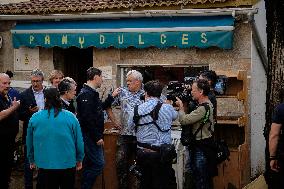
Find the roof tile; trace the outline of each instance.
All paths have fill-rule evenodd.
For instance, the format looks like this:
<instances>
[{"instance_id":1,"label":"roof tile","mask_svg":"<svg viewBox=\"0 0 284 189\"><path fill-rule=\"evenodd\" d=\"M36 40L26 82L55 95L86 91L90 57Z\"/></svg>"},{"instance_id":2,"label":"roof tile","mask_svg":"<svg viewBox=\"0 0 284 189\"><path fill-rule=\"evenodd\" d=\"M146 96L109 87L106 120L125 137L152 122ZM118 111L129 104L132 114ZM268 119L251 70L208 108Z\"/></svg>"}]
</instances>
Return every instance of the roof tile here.
<instances>
[{"instance_id":1,"label":"roof tile","mask_svg":"<svg viewBox=\"0 0 284 189\"><path fill-rule=\"evenodd\" d=\"M182 5L212 3L229 1L227 0L31 0L27 2L4 4L0 4L0 14L42 14L59 13L64 14L62 13L79 12L84 12L88 11L89 12L96 11L120 9L131 9L147 7L160 6Z\"/></svg>"}]
</instances>

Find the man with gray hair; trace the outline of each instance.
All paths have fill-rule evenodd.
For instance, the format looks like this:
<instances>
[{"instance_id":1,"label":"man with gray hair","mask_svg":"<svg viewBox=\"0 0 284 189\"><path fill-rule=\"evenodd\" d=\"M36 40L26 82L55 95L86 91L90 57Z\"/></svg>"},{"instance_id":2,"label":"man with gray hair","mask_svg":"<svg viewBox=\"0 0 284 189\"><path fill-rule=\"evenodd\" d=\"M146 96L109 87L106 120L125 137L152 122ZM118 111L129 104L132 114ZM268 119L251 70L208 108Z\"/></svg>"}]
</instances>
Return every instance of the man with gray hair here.
<instances>
[{"instance_id":1,"label":"man with gray hair","mask_svg":"<svg viewBox=\"0 0 284 189\"><path fill-rule=\"evenodd\" d=\"M31 82L31 86L27 89L20 93L20 98L21 104L19 110L19 116L21 121L22 119L23 123L23 144L27 143L25 142L27 131L28 123L33 114L38 111L44 109L44 93L43 95L44 86L43 88L44 75L42 71L38 69L36 69L31 72L30 76ZM32 189L33 187L33 172L30 168L29 164L28 159L26 156L26 145L25 148L25 160L24 169L25 185L25 189Z\"/></svg>"},{"instance_id":2,"label":"man with gray hair","mask_svg":"<svg viewBox=\"0 0 284 189\"><path fill-rule=\"evenodd\" d=\"M129 113L135 106L143 103L140 97L145 94L142 88L143 75L139 71L135 70L132 70L127 73L126 78L127 87L120 88L120 92L113 105L121 105L121 126L120 131L121 129L120 135L118 139L117 146L117 153L116 157L117 171L119 185L119 189L123 189L130 188L131 180L137 184L137 180L135 181L129 172L129 169L135 157L136 153L136 147L137 143L134 129L127 124L129 117Z\"/></svg>"}]
</instances>

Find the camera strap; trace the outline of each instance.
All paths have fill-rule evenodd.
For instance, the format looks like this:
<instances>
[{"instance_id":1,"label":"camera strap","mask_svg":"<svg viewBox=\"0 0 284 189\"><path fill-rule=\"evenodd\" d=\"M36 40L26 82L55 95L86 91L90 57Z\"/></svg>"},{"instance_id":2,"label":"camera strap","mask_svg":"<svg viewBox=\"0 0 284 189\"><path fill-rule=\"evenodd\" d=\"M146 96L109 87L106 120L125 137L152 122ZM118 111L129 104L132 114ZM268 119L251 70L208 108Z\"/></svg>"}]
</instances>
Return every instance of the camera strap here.
<instances>
[{"instance_id":1,"label":"camera strap","mask_svg":"<svg viewBox=\"0 0 284 189\"><path fill-rule=\"evenodd\" d=\"M203 126L208 122L210 122L210 125L208 129L211 133L212 132L211 128L211 124L212 124L210 120L210 108L208 103L203 103L198 106L204 106L205 110L205 114L202 119L200 125L196 131L194 132L193 137L196 138L197 133L202 130Z\"/></svg>"},{"instance_id":2,"label":"camera strap","mask_svg":"<svg viewBox=\"0 0 284 189\"><path fill-rule=\"evenodd\" d=\"M136 131L138 126L142 126L152 124L154 124L160 132L167 132L171 129L162 130L156 122L158 120L158 116L160 108L161 108L162 104L159 100L157 104L155 107L154 107L152 111L148 113L143 115L139 115L138 112L138 105L134 107L134 111L133 122L134 120ZM139 124L139 120L143 117L144 117L148 116L149 114L152 117L153 121L147 123Z\"/></svg>"}]
</instances>

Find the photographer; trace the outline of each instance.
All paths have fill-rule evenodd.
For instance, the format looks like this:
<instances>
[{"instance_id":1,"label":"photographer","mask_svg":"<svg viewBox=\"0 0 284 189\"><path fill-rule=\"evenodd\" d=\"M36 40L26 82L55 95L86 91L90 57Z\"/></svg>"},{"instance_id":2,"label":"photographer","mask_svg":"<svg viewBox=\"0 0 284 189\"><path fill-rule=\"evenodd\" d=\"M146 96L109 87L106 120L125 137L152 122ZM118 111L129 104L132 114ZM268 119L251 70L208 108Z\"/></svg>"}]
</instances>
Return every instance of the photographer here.
<instances>
[{"instance_id":1,"label":"photographer","mask_svg":"<svg viewBox=\"0 0 284 189\"><path fill-rule=\"evenodd\" d=\"M183 127L188 127L191 129L190 132L191 137L194 137L192 142L186 146L186 150L188 154L188 158L186 162L185 173L185 188L206 189L212 189L213 185L211 167L212 162L205 152L202 147L202 143L212 139L212 133L214 129L213 114L213 106L208 97L210 91L210 87L208 81L203 79L200 79L193 82L191 93L192 94L192 98L198 102L198 107L193 111L189 114L185 114L184 109L183 103L178 97L176 103L179 109L179 121ZM192 180L195 183L191 183ZM191 186L194 184L194 187Z\"/></svg>"},{"instance_id":2,"label":"photographer","mask_svg":"<svg viewBox=\"0 0 284 189\"><path fill-rule=\"evenodd\" d=\"M162 161L162 147L166 144L171 144L171 124L173 120L177 118L177 113L174 109L172 105L168 104L162 104L159 99L161 95L162 89L161 84L157 81L149 81L144 85L145 95L145 102L137 107L131 112L130 117L128 123L132 128L136 128L137 146L137 163L141 170L141 189L147 189L149 188L156 189L160 188L165 189L176 188L175 174L172 168L172 158ZM139 118L137 119L135 112L137 113ZM156 115L154 119L153 113Z\"/></svg>"},{"instance_id":3,"label":"photographer","mask_svg":"<svg viewBox=\"0 0 284 189\"><path fill-rule=\"evenodd\" d=\"M213 105L214 109L214 118L216 121L217 111L217 103L216 96L214 91L214 87L215 87L217 81L217 77L218 77L215 71L211 70L209 70L201 72L200 77L199 75L199 79L204 79L208 81L210 86L210 91L208 95L209 100L210 100Z\"/></svg>"}]
</instances>

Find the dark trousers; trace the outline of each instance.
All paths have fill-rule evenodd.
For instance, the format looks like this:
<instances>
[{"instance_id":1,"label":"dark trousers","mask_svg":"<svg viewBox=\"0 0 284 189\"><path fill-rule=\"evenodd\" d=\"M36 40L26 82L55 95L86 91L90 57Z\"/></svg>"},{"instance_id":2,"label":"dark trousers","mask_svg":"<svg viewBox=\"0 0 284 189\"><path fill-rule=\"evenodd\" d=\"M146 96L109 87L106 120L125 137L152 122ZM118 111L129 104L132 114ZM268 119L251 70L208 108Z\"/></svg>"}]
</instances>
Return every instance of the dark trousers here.
<instances>
[{"instance_id":1,"label":"dark trousers","mask_svg":"<svg viewBox=\"0 0 284 189\"><path fill-rule=\"evenodd\" d=\"M37 189L74 189L75 179L75 168L70 168L66 169L39 169L38 172L38 176L41 184L40 185L39 187L37 184Z\"/></svg>"},{"instance_id":2,"label":"dark trousers","mask_svg":"<svg viewBox=\"0 0 284 189\"><path fill-rule=\"evenodd\" d=\"M125 189L132 188L132 185L138 185L138 182L136 178L132 175L130 175L129 170L130 166L134 164L134 160L136 157L136 155L137 141L135 136L125 135L120 135L118 139L117 143L116 164L118 181L118 188L121 189Z\"/></svg>"},{"instance_id":3,"label":"dark trousers","mask_svg":"<svg viewBox=\"0 0 284 189\"><path fill-rule=\"evenodd\" d=\"M11 135L7 135L1 134L0 137L0 147L1 151L0 160L1 164L0 173L0 188L3 189L8 189L9 187L10 178L12 170L13 162L13 156L15 141L15 135L9 136Z\"/></svg>"},{"instance_id":4,"label":"dark trousers","mask_svg":"<svg viewBox=\"0 0 284 189\"><path fill-rule=\"evenodd\" d=\"M25 189L33 189L33 171L34 170L30 169L30 165L29 161L27 157L27 148L25 144L24 146L24 177Z\"/></svg>"},{"instance_id":5,"label":"dark trousers","mask_svg":"<svg viewBox=\"0 0 284 189\"><path fill-rule=\"evenodd\" d=\"M138 149L137 152L137 163L140 169L142 175L141 178L140 188L143 189L176 189L177 187L175 175L171 162L169 163L162 163L160 160L160 154L157 152L145 152L144 150Z\"/></svg>"},{"instance_id":6,"label":"dark trousers","mask_svg":"<svg viewBox=\"0 0 284 189\"><path fill-rule=\"evenodd\" d=\"M280 167L282 164L283 169L280 168L279 172L272 171L271 169L267 172L269 177L266 177L268 186L269 189L282 189L284 185L284 168L282 163L280 162ZM281 160L277 160L279 161Z\"/></svg>"},{"instance_id":7,"label":"dark trousers","mask_svg":"<svg viewBox=\"0 0 284 189\"><path fill-rule=\"evenodd\" d=\"M103 147L102 146L98 146L95 141L92 140L89 136L85 135L83 135L84 142L85 146L84 145L85 152L85 156L83 162L83 169L82 178L81 189L92 189L93 186L96 180L97 176L99 176L102 172L105 164L104 157Z\"/></svg>"}]
</instances>

